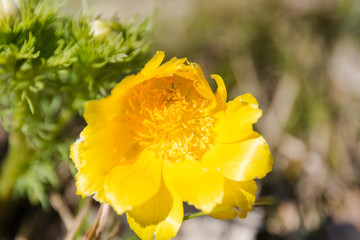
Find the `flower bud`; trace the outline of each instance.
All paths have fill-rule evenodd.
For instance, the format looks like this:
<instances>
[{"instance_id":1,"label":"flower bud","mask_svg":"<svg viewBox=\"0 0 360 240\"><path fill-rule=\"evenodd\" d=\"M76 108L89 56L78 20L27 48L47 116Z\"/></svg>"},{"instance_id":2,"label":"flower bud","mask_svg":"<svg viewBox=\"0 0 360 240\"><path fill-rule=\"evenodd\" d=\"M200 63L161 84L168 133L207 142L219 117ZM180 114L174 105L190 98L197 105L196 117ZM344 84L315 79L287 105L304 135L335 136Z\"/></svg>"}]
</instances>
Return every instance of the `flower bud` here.
<instances>
[{"instance_id":1,"label":"flower bud","mask_svg":"<svg viewBox=\"0 0 360 240\"><path fill-rule=\"evenodd\" d=\"M5 17L3 18L8 18L12 20L13 20L20 14L18 1L14 0L1 0L0 3L0 18Z\"/></svg>"},{"instance_id":2,"label":"flower bud","mask_svg":"<svg viewBox=\"0 0 360 240\"><path fill-rule=\"evenodd\" d=\"M103 21L98 19L89 24L91 25L91 28L90 33L93 34L94 39L97 39L101 41L104 41L105 39L111 31L111 27Z\"/></svg>"}]
</instances>

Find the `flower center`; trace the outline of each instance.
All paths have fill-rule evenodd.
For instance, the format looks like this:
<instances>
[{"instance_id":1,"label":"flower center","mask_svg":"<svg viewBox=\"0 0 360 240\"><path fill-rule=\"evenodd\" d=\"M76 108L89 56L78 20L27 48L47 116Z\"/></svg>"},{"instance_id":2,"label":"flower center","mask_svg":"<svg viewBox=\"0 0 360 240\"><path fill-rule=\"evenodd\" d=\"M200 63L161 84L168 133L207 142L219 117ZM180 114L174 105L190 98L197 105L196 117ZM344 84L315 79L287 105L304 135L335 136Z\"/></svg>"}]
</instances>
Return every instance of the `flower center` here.
<instances>
[{"instance_id":1,"label":"flower center","mask_svg":"<svg viewBox=\"0 0 360 240\"><path fill-rule=\"evenodd\" d=\"M199 159L206 149L212 138L212 132L211 132L213 120L211 113L207 108L209 101L198 94L193 85L192 81L175 76L158 79L153 79L140 84L135 88L128 101L129 106L127 112L127 117L133 134L141 147L151 149L158 153L163 159L174 160L183 159L187 154Z\"/></svg>"}]
</instances>

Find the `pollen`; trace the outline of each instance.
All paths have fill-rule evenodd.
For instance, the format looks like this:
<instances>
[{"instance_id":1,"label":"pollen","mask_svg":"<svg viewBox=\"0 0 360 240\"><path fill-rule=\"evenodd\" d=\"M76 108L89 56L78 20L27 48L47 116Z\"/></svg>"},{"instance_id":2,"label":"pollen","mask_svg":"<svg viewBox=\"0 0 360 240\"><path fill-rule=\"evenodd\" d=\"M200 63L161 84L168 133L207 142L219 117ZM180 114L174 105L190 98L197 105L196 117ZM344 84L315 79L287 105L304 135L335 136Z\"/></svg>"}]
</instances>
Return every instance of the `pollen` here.
<instances>
[{"instance_id":1,"label":"pollen","mask_svg":"<svg viewBox=\"0 0 360 240\"><path fill-rule=\"evenodd\" d=\"M200 159L202 155L207 149L212 140L212 127L214 120L210 111L208 111L209 101L197 93L193 81L175 76L170 76L162 78L150 80L138 85L134 90L128 99L128 108L126 112L131 131L138 142L139 147L152 149L162 158L167 160L176 161L187 156Z\"/></svg>"}]
</instances>

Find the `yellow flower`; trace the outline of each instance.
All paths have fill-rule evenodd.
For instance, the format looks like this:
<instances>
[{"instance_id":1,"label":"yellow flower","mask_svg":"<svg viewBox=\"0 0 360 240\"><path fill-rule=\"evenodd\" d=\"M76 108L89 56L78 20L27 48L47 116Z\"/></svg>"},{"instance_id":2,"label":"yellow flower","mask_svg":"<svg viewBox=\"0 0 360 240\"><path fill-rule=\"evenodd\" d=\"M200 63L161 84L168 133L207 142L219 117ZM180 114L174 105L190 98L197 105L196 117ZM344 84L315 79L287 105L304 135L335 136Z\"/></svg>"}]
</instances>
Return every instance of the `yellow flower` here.
<instances>
[{"instance_id":1,"label":"yellow flower","mask_svg":"<svg viewBox=\"0 0 360 240\"><path fill-rule=\"evenodd\" d=\"M254 179L264 177L272 168L273 160L267 144L262 136L253 131L252 125L256 122L262 113L255 98L250 93L240 96L226 104L227 93L222 78L217 75L211 75L219 87L214 95L199 65L175 58L161 65L164 57L164 52L157 52L155 56L147 63L140 73L126 77L113 89L110 96L96 101L90 101L85 106L84 118L88 124L77 141L71 146L71 156L78 171L76 178L77 191L84 197L92 194L97 201L109 203L120 215L126 212L129 225L141 239L169 239L175 236L181 225L183 218L183 200L215 218L224 219L235 218L236 216L245 217L255 201L256 186Z\"/></svg>"}]
</instances>

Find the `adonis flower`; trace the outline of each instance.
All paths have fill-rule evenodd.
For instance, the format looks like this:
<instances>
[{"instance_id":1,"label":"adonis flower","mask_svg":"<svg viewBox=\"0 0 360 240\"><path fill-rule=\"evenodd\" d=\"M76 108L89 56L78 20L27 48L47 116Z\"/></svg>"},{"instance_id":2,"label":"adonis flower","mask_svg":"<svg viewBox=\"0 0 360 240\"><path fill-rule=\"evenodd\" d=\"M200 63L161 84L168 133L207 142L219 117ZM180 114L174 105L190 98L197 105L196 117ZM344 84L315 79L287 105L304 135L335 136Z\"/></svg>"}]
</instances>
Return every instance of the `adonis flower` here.
<instances>
[{"instance_id":1,"label":"adonis flower","mask_svg":"<svg viewBox=\"0 0 360 240\"><path fill-rule=\"evenodd\" d=\"M212 75L218 86L214 95L199 65L175 58L161 65L164 57L164 52L157 52L155 56L147 63L140 73L126 77L112 90L111 95L105 98L88 102L85 106L84 118L88 124L77 141L71 146L71 156L77 169L76 182L78 193L84 197L91 195L100 202L110 204L119 215L126 212L129 225L141 239L169 239L175 236L179 229L183 220L183 200L215 218L228 219L238 216L245 217L252 208L255 200L256 187L255 178L263 178L272 168L273 160L267 144L263 137L254 131L252 125L256 122L262 113L255 98L250 94L240 96L226 103L227 95L224 83L220 76Z\"/></svg>"}]
</instances>

